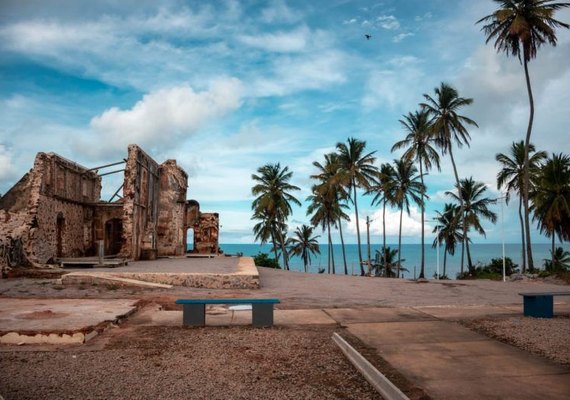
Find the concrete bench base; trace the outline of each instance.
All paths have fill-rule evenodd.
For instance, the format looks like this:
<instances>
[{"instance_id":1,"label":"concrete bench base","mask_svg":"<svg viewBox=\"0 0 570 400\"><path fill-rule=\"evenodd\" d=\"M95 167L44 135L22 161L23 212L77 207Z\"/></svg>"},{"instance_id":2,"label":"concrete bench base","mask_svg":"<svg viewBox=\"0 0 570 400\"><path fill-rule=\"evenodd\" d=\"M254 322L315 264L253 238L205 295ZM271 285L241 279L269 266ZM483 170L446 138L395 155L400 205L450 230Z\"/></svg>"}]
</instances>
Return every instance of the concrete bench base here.
<instances>
[{"instance_id":1,"label":"concrete bench base","mask_svg":"<svg viewBox=\"0 0 570 400\"><path fill-rule=\"evenodd\" d=\"M176 304L183 304L183 326L202 327L206 325L206 310L205 308L207 304L252 304L252 323L254 327L272 326L274 321L273 314L273 305L281 302L277 299L177 299Z\"/></svg>"},{"instance_id":2,"label":"concrete bench base","mask_svg":"<svg viewBox=\"0 0 570 400\"><path fill-rule=\"evenodd\" d=\"M570 292L542 292L540 293L518 293L523 296L524 316L539 318L552 318L554 314L553 299L554 296L569 296Z\"/></svg>"}]
</instances>

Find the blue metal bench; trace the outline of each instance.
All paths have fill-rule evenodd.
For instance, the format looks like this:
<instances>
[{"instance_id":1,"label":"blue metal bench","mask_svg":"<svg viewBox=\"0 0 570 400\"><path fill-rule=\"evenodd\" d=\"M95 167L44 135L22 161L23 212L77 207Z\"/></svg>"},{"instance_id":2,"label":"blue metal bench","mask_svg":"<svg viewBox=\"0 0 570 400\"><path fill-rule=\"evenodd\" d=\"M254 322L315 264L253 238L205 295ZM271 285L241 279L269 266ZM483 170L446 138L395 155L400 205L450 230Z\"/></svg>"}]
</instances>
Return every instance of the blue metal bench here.
<instances>
[{"instance_id":1,"label":"blue metal bench","mask_svg":"<svg viewBox=\"0 0 570 400\"><path fill-rule=\"evenodd\" d=\"M527 316L539 318L553 318L553 296L570 296L570 291L568 292L546 292L524 293L519 293L519 295L523 296L524 316Z\"/></svg>"},{"instance_id":2,"label":"blue metal bench","mask_svg":"<svg viewBox=\"0 0 570 400\"><path fill-rule=\"evenodd\" d=\"M183 324L186 326L205 326L205 306L208 304L237 304L241 305L252 304L252 324L257 327L264 326L273 326L273 305L281 302L277 298L255 299L241 298L243 299L177 299L175 303L183 305Z\"/></svg>"}]
</instances>

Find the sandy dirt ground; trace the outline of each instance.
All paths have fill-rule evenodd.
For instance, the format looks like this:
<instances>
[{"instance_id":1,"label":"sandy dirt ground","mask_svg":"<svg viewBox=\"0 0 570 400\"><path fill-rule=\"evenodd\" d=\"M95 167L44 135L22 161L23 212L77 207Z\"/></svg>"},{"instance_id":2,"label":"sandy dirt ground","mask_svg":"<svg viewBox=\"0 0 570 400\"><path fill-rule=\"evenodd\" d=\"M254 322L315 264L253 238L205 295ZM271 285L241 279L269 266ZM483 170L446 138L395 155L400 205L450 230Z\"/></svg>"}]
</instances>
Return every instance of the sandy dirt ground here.
<instances>
[{"instance_id":1,"label":"sandy dirt ground","mask_svg":"<svg viewBox=\"0 0 570 400\"><path fill-rule=\"evenodd\" d=\"M255 329L246 327L189 329L180 327L131 327L127 326L116 329L105 338L98 338L88 345L57 351L0 351L0 368L2 375L0 382L0 394L6 399L308 399L377 399L381 398L348 361L331 340L334 328L273 329Z\"/></svg>"}]
</instances>

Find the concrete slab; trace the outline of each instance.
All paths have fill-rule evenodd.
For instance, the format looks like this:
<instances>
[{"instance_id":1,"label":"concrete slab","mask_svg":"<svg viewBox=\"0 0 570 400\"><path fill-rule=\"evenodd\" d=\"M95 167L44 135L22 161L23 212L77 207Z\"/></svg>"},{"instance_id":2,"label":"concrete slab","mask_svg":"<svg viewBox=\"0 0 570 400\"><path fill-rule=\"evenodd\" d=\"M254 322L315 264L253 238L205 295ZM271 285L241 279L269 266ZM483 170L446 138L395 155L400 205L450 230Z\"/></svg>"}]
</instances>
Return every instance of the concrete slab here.
<instances>
[{"instance_id":1,"label":"concrete slab","mask_svg":"<svg viewBox=\"0 0 570 400\"><path fill-rule=\"evenodd\" d=\"M110 274L98 274L95 272L73 272L62 276L62 284L102 284L113 285L121 287L133 287L155 289L170 289L174 286L168 284L157 283L125 278L118 276L114 276Z\"/></svg>"},{"instance_id":2,"label":"concrete slab","mask_svg":"<svg viewBox=\"0 0 570 400\"><path fill-rule=\"evenodd\" d=\"M136 300L113 300L69 299L8 299L0 299L0 343L18 344L23 343L44 343L51 344L82 343L93 336L89 334L104 322L112 322L120 318L124 318L136 310Z\"/></svg>"},{"instance_id":3,"label":"concrete slab","mask_svg":"<svg viewBox=\"0 0 570 400\"><path fill-rule=\"evenodd\" d=\"M219 289L259 289L259 273L251 257L230 257L218 256L213 258L182 258L162 259L140 262L131 262L129 266L122 267L111 272L95 270L86 271L78 270L62 277L63 283L75 283L78 275L95 282L99 280L103 283L110 279L124 279L176 286Z\"/></svg>"},{"instance_id":4,"label":"concrete slab","mask_svg":"<svg viewBox=\"0 0 570 400\"><path fill-rule=\"evenodd\" d=\"M478 341L488 340L485 337L462 327L456 324L442 321L414 321L412 322L399 322L377 323L353 324L348 325L348 330L366 342L375 347L380 347L386 345L398 345L402 343L410 344L417 343L463 342Z\"/></svg>"},{"instance_id":5,"label":"concrete slab","mask_svg":"<svg viewBox=\"0 0 570 400\"><path fill-rule=\"evenodd\" d=\"M494 317L492 316L519 315L522 313L522 306L520 306L520 313L517 307L509 308L505 306L477 305L471 306L436 306L414 307L414 309L439 319L450 320L459 320L483 318Z\"/></svg>"},{"instance_id":6,"label":"concrete slab","mask_svg":"<svg viewBox=\"0 0 570 400\"><path fill-rule=\"evenodd\" d=\"M334 320L343 325L358 323L387 322L404 321L427 320L434 319L434 318L418 310L411 308L346 308L330 309L324 309Z\"/></svg>"},{"instance_id":7,"label":"concrete slab","mask_svg":"<svg viewBox=\"0 0 570 400\"><path fill-rule=\"evenodd\" d=\"M414 383L426 390L434 399L567 399L570 392L570 368L558 365L548 360L538 357L514 347L488 338L450 321L420 321L353 324L348 325L348 330L369 346L373 347L382 357Z\"/></svg>"},{"instance_id":8,"label":"concrete slab","mask_svg":"<svg viewBox=\"0 0 570 400\"><path fill-rule=\"evenodd\" d=\"M300 325L337 325L337 322L328 315L323 310L313 309L306 310L275 310L274 323L279 326Z\"/></svg>"}]
</instances>

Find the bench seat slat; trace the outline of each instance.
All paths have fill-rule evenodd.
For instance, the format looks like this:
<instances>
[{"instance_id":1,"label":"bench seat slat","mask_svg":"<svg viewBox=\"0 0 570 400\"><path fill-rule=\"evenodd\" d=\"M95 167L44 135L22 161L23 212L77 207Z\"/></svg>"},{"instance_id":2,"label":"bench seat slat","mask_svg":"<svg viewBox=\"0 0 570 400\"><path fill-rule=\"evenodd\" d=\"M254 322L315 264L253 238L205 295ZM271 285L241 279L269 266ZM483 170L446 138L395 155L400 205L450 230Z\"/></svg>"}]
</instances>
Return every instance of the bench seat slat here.
<instances>
[{"instance_id":1,"label":"bench seat slat","mask_svg":"<svg viewBox=\"0 0 570 400\"><path fill-rule=\"evenodd\" d=\"M249 299L245 298L241 299L230 298L228 299L180 299L176 300L176 304L275 304L280 303L280 300L275 298L255 299Z\"/></svg>"},{"instance_id":2,"label":"bench seat slat","mask_svg":"<svg viewBox=\"0 0 570 400\"><path fill-rule=\"evenodd\" d=\"M530 297L543 296L570 296L570 291L566 292L535 292L519 293L519 295Z\"/></svg>"}]
</instances>

